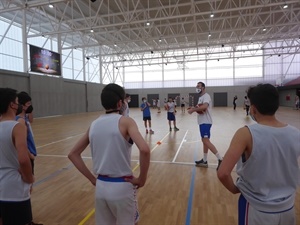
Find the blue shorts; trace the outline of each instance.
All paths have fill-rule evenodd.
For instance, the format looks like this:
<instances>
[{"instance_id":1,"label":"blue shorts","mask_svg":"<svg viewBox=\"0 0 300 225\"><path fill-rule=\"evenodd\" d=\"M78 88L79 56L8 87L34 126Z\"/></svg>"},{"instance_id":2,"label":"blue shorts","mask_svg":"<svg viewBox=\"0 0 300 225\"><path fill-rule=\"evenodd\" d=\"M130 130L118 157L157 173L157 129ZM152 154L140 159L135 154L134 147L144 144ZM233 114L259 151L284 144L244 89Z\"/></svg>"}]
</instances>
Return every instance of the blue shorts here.
<instances>
[{"instance_id":1,"label":"blue shorts","mask_svg":"<svg viewBox=\"0 0 300 225\"><path fill-rule=\"evenodd\" d=\"M167 115L167 119L170 121L175 121L175 119L176 121L175 116L173 112L168 112Z\"/></svg>"},{"instance_id":2,"label":"blue shorts","mask_svg":"<svg viewBox=\"0 0 300 225\"><path fill-rule=\"evenodd\" d=\"M151 116L147 116L145 117L144 115L143 120L144 121L151 121Z\"/></svg>"},{"instance_id":3,"label":"blue shorts","mask_svg":"<svg viewBox=\"0 0 300 225\"><path fill-rule=\"evenodd\" d=\"M199 126L200 134L202 138L210 138L210 131L212 124L200 124Z\"/></svg>"}]
</instances>

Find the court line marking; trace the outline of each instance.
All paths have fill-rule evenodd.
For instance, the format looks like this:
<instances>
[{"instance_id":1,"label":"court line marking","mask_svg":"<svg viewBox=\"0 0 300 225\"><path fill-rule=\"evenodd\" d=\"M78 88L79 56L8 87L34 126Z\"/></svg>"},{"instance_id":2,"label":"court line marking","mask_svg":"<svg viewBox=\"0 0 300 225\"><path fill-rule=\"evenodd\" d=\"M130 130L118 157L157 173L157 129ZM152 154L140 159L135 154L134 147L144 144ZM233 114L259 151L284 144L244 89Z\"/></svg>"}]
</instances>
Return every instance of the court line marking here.
<instances>
[{"instance_id":1,"label":"court line marking","mask_svg":"<svg viewBox=\"0 0 300 225\"><path fill-rule=\"evenodd\" d=\"M93 208L93 210L89 213L88 214L78 225L84 225L90 218L95 212L95 208ZM152 149L150 152L152 153L159 145L160 144L156 144ZM139 160L136 165L132 170L134 172L139 166L139 162L138 164ZM169 132L158 142L161 142L168 136L170 132Z\"/></svg>"},{"instance_id":2,"label":"court line marking","mask_svg":"<svg viewBox=\"0 0 300 225\"><path fill-rule=\"evenodd\" d=\"M190 225L192 209L193 197L194 191L194 187L196 171L195 165L192 170L192 174L190 186L190 190L188 202L188 206L187 211L185 225ZM198 146L199 144L198 143L195 147L194 152L194 159L196 159L196 152L199 146Z\"/></svg>"},{"instance_id":3,"label":"court line marking","mask_svg":"<svg viewBox=\"0 0 300 225\"><path fill-rule=\"evenodd\" d=\"M75 135L67 137L67 138L52 142L48 143L44 145L39 146L35 147L38 148L36 149L48 146L54 144L68 140L73 138L79 136L83 135L85 133L82 133Z\"/></svg>"},{"instance_id":4,"label":"court line marking","mask_svg":"<svg viewBox=\"0 0 300 225\"><path fill-rule=\"evenodd\" d=\"M175 162L159 160L151 160L150 163L156 163L167 164L171 164L188 165L195 165L195 163L191 162ZM63 158L67 158L67 155L51 155L43 154L39 154L38 157L52 157ZM216 163L210 163L208 167L209 168L216 168L218 164ZM90 156L82 156L83 159L92 159L92 157ZM135 159L134 159L130 161L133 162L137 162L138 165L139 160ZM135 168L137 166L136 164ZM135 169L134 167L133 171ZM212 165L213 167L210 166Z\"/></svg>"},{"instance_id":5,"label":"court line marking","mask_svg":"<svg viewBox=\"0 0 300 225\"><path fill-rule=\"evenodd\" d=\"M175 162L178 155L180 151L183 144L184 141L185 143L186 139L185 138L188 132L188 130L187 130L181 142L179 147L178 148L176 153L172 161L173 164Z\"/></svg>"}]
</instances>

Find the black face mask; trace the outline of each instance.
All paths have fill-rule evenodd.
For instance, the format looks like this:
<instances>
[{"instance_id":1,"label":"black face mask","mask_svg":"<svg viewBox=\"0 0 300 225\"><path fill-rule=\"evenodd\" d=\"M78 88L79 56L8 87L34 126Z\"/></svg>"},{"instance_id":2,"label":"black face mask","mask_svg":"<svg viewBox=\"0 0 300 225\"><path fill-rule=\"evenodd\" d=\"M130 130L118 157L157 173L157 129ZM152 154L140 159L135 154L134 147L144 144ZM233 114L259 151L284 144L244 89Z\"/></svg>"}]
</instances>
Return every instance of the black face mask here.
<instances>
[{"instance_id":1,"label":"black face mask","mask_svg":"<svg viewBox=\"0 0 300 225\"><path fill-rule=\"evenodd\" d=\"M31 113L33 110L33 106L31 105L26 109L25 113Z\"/></svg>"},{"instance_id":2,"label":"black face mask","mask_svg":"<svg viewBox=\"0 0 300 225\"><path fill-rule=\"evenodd\" d=\"M16 115L20 115L18 114L22 113L22 108L23 108L21 104L18 104L18 108L16 112Z\"/></svg>"}]
</instances>

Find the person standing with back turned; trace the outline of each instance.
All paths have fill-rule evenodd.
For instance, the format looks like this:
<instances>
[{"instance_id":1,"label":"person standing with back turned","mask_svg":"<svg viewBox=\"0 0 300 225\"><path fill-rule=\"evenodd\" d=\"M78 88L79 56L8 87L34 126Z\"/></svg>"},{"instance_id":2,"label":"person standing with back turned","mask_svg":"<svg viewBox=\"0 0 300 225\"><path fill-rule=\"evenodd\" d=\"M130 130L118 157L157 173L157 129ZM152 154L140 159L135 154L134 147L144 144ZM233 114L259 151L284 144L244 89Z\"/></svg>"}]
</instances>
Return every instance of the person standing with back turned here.
<instances>
[{"instance_id":1,"label":"person standing with back turned","mask_svg":"<svg viewBox=\"0 0 300 225\"><path fill-rule=\"evenodd\" d=\"M198 105L202 105L199 107L193 107L187 110L190 115L194 112L201 112L201 114L198 113L197 116L199 126L200 134L202 139L203 147L203 157L200 161L195 161L196 166L204 167L208 167L207 158L208 154L208 150L212 151L215 155L217 157L218 161L217 170L222 162L222 158L218 152L215 146L211 143L210 138L210 130L212 126L211 105L212 105L210 95L206 92L205 88L205 84L202 82L198 82L196 88L196 92L199 94Z\"/></svg>"},{"instance_id":2,"label":"person standing with back turned","mask_svg":"<svg viewBox=\"0 0 300 225\"><path fill-rule=\"evenodd\" d=\"M2 116L0 123L0 225L27 225L31 223L32 219L32 213L30 195L30 189L34 179L30 162L26 139L26 129L25 125L15 121L15 116L21 112L22 106L18 103L17 92L16 90L9 88L0 88L0 113Z\"/></svg>"},{"instance_id":3,"label":"person standing with back turned","mask_svg":"<svg viewBox=\"0 0 300 225\"><path fill-rule=\"evenodd\" d=\"M137 223L139 216L137 205L136 195L137 189L144 186L146 181L150 160L150 151L149 147L141 135L135 122L132 118L120 115L119 112L123 104L125 93L123 88L116 84L107 84L104 88L101 94L101 102L107 113L102 115L92 123L90 127L84 135L72 149L68 156L77 169L96 186L96 215L96 224L107 224L130 225ZM138 148L140 155L139 161L140 169L140 173L138 177L134 177L131 167L131 155L132 145L130 142L130 137ZM93 171L97 176L96 178L87 167L82 159L81 154L90 143L93 165Z\"/></svg>"},{"instance_id":4,"label":"person standing with back turned","mask_svg":"<svg viewBox=\"0 0 300 225\"><path fill-rule=\"evenodd\" d=\"M217 174L221 182L232 194L241 193L238 204L239 225L296 225L294 204L296 192L300 179L300 173L298 161L300 156L300 130L282 122L276 118L275 114L279 106L279 94L276 88L270 84L260 84L254 87L250 87L247 94L250 101L250 115L257 123L243 127L237 130L232 139L229 148L226 153ZM237 165L236 171L239 176L235 184L234 182L231 173L236 163Z\"/></svg>"}]
</instances>

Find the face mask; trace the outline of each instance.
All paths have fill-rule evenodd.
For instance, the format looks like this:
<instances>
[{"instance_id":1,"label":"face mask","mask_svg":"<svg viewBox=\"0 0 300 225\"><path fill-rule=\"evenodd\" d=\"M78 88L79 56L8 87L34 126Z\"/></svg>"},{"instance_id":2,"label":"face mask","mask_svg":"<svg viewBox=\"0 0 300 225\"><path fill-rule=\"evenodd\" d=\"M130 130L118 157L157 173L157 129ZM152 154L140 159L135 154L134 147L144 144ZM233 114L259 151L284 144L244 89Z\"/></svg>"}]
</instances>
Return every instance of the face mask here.
<instances>
[{"instance_id":1,"label":"face mask","mask_svg":"<svg viewBox=\"0 0 300 225\"><path fill-rule=\"evenodd\" d=\"M250 109L251 111L251 106L249 109L249 114L252 120L256 122L256 120L254 116L252 115Z\"/></svg>"},{"instance_id":2,"label":"face mask","mask_svg":"<svg viewBox=\"0 0 300 225\"><path fill-rule=\"evenodd\" d=\"M33 106L31 105L26 109L25 113L31 113L33 110Z\"/></svg>"},{"instance_id":3,"label":"face mask","mask_svg":"<svg viewBox=\"0 0 300 225\"><path fill-rule=\"evenodd\" d=\"M21 104L18 104L18 109L17 107L16 115L20 115L18 114L22 113L22 108L23 108Z\"/></svg>"},{"instance_id":4,"label":"face mask","mask_svg":"<svg viewBox=\"0 0 300 225\"><path fill-rule=\"evenodd\" d=\"M196 93L200 94L202 91L202 89L198 88L196 88Z\"/></svg>"},{"instance_id":5,"label":"face mask","mask_svg":"<svg viewBox=\"0 0 300 225\"><path fill-rule=\"evenodd\" d=\"M146 101L148 100L143 100L144 103L148 102Z\"/></svg>"},{"instance_id":6,"label":"face mask","mask_svg":"<svg viewBox=\"0 0 300 225\"><path fill-rule=\"evenodd\" d=\"M256 122L256 120L254 116L250 113L250 116L252 120Z\"/></svg>"},{"instance_id":7,"label":"face mask","mask_svg":"<svg viewBox=\"0 0 300 225\"><path fill-rule=\"evenodd\" d=\"M129 103L132 101L129 99L128 102Z\"/></svg>"}]
</instances>

